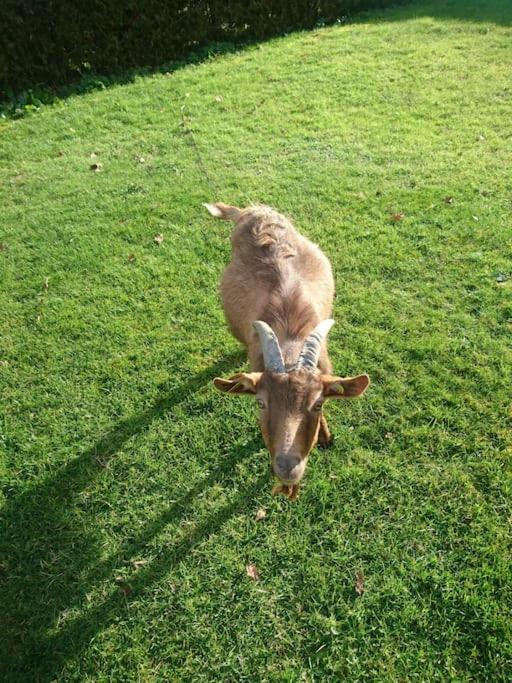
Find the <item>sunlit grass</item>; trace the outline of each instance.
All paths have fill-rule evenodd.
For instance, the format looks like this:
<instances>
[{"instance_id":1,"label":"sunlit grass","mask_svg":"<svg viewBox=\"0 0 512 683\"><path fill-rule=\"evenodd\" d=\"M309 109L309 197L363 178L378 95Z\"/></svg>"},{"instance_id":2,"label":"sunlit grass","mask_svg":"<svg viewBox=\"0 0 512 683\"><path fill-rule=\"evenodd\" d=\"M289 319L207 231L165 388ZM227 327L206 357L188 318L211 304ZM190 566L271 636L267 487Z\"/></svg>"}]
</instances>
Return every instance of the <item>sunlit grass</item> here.
<instances>
[{"instance_id":1,"label":"sunlit grass","mask_svg":"<svg viewBox=\"0 0 512 683\"><path fill-rule=\"evenodd\" d=\"M512 306L511 157L511 8L497 1L478 20L478 1L447 3L419 4L366 16L355 23L289 36L174 72L62 101L24 119L0 122L1 428L3 509L0 530L0 672L7 681L311 681L510 680L512 676L510 412ZM292 216L298 228L320 245L332 260L338 286L330 353L339 374L370 373L373 385L362 400L328 407L335 447L313 456L298 503L272 498L268 463L251 402L216 394L210 379L243 367L245 359L225 327L216 288L230 254L229 225L212 220L200 204L214 199L242 205L264 201ZM250 562L259 567L260 582L250 582L244 570ZM356 572L364 573L365 594L356 595ZM268 512L264 522L254 519L260 507Z\"/></svg>"}]
</instances>

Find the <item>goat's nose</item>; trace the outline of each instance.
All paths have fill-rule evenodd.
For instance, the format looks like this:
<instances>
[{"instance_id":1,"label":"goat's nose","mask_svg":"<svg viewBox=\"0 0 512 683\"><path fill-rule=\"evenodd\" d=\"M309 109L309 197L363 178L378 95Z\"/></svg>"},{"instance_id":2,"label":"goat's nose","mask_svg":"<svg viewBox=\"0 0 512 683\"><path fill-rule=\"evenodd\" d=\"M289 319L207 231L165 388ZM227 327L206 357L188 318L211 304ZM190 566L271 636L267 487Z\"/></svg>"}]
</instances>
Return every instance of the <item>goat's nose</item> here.
<instances>
[{"instance_id":1,"label":"goat's nose","mask_svg":"<svg viewBox=\"0 0 512 683\"><path fill-rule=\"evenodd\" d=\"M289 455L279 454L276 459L276 474L286 477L289 477L292 471L299 463L300 459L296 457L290 457Z\"/></svg>"}]
</instances>

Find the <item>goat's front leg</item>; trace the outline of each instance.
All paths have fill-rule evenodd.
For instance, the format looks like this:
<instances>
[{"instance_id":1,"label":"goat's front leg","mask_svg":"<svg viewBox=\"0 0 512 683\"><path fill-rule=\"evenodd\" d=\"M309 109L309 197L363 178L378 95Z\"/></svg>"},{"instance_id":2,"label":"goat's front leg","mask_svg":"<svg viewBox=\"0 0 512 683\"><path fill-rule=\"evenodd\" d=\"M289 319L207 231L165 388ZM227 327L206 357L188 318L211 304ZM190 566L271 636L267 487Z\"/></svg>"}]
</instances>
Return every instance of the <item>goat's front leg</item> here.
<instances>
[{"instance_id":1,"label":"goat's front leg","mask_svg":"<svg viewBox=\"0 0 512 683\"><path fill-rule=\"evenodd\" d=\"M318 446L323 448L328 447L332 443L333 439L328 426L327 421L323 413L320 419L320 425L318 437Z\"/></svg>"}]
</instances>

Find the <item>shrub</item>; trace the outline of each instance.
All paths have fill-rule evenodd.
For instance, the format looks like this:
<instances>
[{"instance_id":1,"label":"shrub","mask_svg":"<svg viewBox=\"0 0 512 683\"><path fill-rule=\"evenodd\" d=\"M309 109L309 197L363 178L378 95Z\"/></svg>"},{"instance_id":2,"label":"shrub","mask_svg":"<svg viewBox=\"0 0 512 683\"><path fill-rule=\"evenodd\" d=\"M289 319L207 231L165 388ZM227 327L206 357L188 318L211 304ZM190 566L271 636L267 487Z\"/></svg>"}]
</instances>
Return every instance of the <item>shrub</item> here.
<instances>
[{"instance_id":1,"label":"shrub","mask_svg":"<svg viewBox=\"0 0 512 683\"><path fill-rule=\"evenodd\" d=\"M171 61L181 59L191 52L211 41L235 42L265 38L299 28L310 28L320 21L331 22L351 11L391 3L384 0L195 0L42 0L3 0L1 12L0 59L0 99L18 94L25 89L69 84L78 81L91 74L115 74L132 68L153 67Z\"/></svg>"}]
</instances>

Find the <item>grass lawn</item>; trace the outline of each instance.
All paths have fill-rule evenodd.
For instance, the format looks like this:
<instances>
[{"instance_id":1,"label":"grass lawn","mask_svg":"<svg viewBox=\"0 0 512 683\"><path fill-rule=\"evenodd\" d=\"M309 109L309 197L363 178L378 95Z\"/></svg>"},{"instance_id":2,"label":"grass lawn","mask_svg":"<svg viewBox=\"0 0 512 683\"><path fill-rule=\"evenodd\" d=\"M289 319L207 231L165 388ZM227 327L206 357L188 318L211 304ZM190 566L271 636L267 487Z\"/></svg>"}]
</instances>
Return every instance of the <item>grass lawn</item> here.
<instances>
[{"instance_id":1,"label":"grass lawn","mask_svg":"<svg viewBox=\"0 0 512 683\"><path fill-rule=\"evenodd\" d=\"M0 379L2 400L0 422L0 680L5 681L510 681L512 677L512 499L510 414L512 306L512 6L503 0L417 3L361 16L351 23L295 34L178 70L61 101L21 120L0 120ZM299 230L321 245L332 261L338 286L330 353L339 374L370 373L373 385L361 401L330 404L327 412L336 440L330 451L313 453L299 501L270 497L269 459L259 434L254 403L215 393L211 379L244 368L244 356L224 324L216 286L230 253L229 224L211 219L200 203L219 200L240 205L263 201L292 216ZM246 577L249 562L260 570L258 583ZM357 573L364 574L364 594L356 593ZM257 509L266 509L266 519L256 522Z\"/></svg>"}]
</instances>

